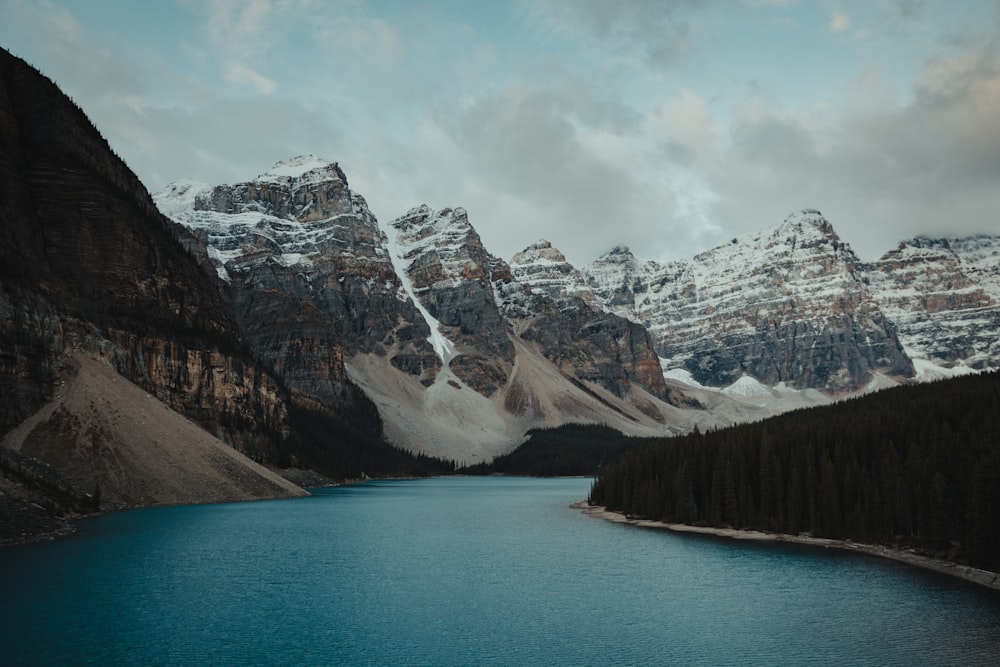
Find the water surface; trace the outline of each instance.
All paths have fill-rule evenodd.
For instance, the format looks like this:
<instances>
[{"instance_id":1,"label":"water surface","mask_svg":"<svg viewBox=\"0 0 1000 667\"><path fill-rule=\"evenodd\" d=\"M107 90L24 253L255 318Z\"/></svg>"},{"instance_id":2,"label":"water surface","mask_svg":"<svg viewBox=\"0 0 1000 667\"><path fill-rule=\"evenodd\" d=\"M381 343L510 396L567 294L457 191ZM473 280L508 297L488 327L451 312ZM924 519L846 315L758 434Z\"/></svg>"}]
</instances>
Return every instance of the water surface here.
<instances>
[{"instance_id":1,"label":"water surface","mask_svg":"<svg viewBox=\"0 0 1000 667\"><path fill-rule=\"evenodd\" d=\"M588 517L567 505L586 496L590 482L582 479L445 478L379 482L320 490L311 498L251 503L145 509L112 514L82 523L80 536L0 552L0 662L7 664L193 665L372 664L395 665L988 665L1000 657L1000 596L957 580L867 556L792 545L764 545L645 530Z\"/></svg>"}]
</instances>

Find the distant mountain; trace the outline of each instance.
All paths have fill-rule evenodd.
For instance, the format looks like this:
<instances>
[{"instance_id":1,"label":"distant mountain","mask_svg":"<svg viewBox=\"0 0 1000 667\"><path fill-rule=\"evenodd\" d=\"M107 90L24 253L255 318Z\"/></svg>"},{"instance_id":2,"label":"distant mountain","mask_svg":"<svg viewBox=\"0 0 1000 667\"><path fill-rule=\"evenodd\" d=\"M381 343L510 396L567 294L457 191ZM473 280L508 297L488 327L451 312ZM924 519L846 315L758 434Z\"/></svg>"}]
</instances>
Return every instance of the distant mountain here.
<instances>
[{"instance_id":1,"label":"distant mountain","mask_svg":"<svg viewBox=\"0 0 1000 667\"><path fill-rule=\"evenodd\" d=\"M876 262L866 267L872 293L883 311L896 325L899 337L908 355L913 359L920 377L930 379L998 367L1000 353L1000 235L978 235L970 237L931 238L920 237L900 243L898 248L885 254Z\"/></svg>"},{"instance_id":2,"label":"distant mountain","mask_svg":"<svg viewBox=\"0 0 1000 667\"><path fill-rule=\"evenodd\" d=\"M309 155L284 161L248 183L210 187L175 183L156 196L157 204L192 235L201 261L226 282L254 349L296 389L327 403L338 391L319 391L324 378L350 379L376 401L390 440L410 449L472 463L511 450L526 430L573 422L606 423L627 433L673 432L752 419L844 395L952 371L945 366L991 367L1000 359L990 332L997 331L996 254L989 238L954 244L950 265L939 263L939 282L924 280L919 297L894 255L873 264L862 263L818 210L795 212L776 228L744 236L685 262L639 262L627 248L617 248L579 271L548 241L534 242L507 263L487 252L464 209L417 207L387 224L378 224L339 166ZM930 335L927 323L960 330L936 352L917 339ZM344 371L329 363L335 349L342 350ZM962 288L943 301L937 293Z\"/></svg>"},{"instance_id":3,"label":"distant mountain","mask_svg":"<svg viewBox=\"0 0 1000 667\"><path fill-rule=\"evenodd\" d=\"M893 322L886 316L869 287L865 267L819 211L807 210L791 215L777 228L748 235L699 255L689 262L639 263L627 250L619 248L583 270L588 282L606 308L648 326L668 370L678 368L702 385L725 387L747 375L769 386L782 384L799 389L812 388L834 393L857 391L873 380L876 373L898 378L912 377L915 371L900 342Z\"/></svg>"},{"instance_id":4,"label":"distant mountain","mask_svg":"<svg viewBox=\"0 0 1000 667\"><path fill-rule=\"evenodd\" d=\"M584 269L581 275L605 308L645 325L653 336L668 376L722 388L751 379L766 385L819 390L835 394L915 378L930 379L1000 366L997 332L1000 326L1000 236L942 239L914 239L872 263L862 263L819 211L806 210L792 215L776 228L747 235L681 263L640 262L625 248L616 248Z\"/></svg>"},{"instance_id":5,"label":"distant mountain","mask_svg":"<svg viewBox=\"0 0 1000 667\"><path fill-rule=\"evenodd\" d=\"M686 417L664 414L677 411L644 328L601 309L571 307L517 280L507 263L487 252L462 208L435 210L423 205L380 227L360 195L350 190L341 167L310 155L283 161L247 184L213 186L174 183L155 196L158 206L183 228L179 233L207 268L222 281L255 353L270 364L292 388L327 405L335 404L338 392L321 390L321 384L344 374L377 403L389 440L412 450L467 462L487 460L518 445L527 429L575 421L611 423L628 433L660 433L668 422L683 431ZM342 354L344 371L323 361ZM257 335L257 329L267 327L269 336ZM306 313L311 324L302 332Z\"/></svg>"}]
</instances>

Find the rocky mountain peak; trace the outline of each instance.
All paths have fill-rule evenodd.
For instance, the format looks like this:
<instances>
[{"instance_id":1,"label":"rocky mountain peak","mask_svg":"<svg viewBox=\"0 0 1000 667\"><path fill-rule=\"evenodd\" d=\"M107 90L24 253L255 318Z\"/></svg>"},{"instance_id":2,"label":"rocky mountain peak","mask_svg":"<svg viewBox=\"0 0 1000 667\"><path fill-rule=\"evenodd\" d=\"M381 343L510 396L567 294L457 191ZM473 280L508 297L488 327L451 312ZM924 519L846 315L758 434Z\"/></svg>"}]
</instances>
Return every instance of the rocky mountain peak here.
<instances>
[{"instance_id":1,"label":"rocky mountain peak","mask_svg":"<svg viewBox=\"0 0 1000 667\"><path fill-rule=\"evenodd\" d=\"M505 264L486 251L464 208L445 208L437 210L422 204L389 223L395 234L389 249L405 288L417 304L431 332L430 341L446 366L457 378L483 395L489 397L506 383L513 365L514 349L498 306L493 286L494 280L509 280L510 276Z\"/></svg>"},{"instance_id":2,"label":"rocky mountain peak","mask_svg":"<svg viewBox=\"0 0 1000 667\"><path fill-rule=\"evenodd\" d=\"M298 185L315 182L338 180L346 187L348 184L346 176L338 163L328 161L315 155L309 154L295 157L277 162L272 168L257 177L255 181L261 183L269 182L273 183Z\"/></svg>"},{"instance_id":3,"label":"rocky mountain peak","mask_svg":"<svg viewBox=\"0 0 1000 667\"><path fill-rule=\"evenodd\" d=\"M338 165L312 156L300 156L278 163L255 180L194 191L196 186L172 185L156 195L156 204L193 237L192 251L214 267L220 278L229 282L236 312L257 354L282 374L290 386L333 406L343 392L343 358L360 351L387 355L396 367L419 378L431 377L440 363L426 341L428 329L404 291L389 255L386 238L362 197L347 187L347 179Z\"/></svg>"},{"instance_id":4,"label":"rocky mountain peak","mask_svg":"<svg viewBox=\"0 0 1000 667\"><path fill-rule=\"evenodd\" d=\"M610 259L616 259L620 261L635 261L636 259L628 246L619 245L614 247L603 256Z\"/></svg>"},{"instance_id":5,"label":"rocky mountain peak","mask_svg":"<svg viewBox=\"0 0 1000 667\"><path fill-rule=\"evenodd\" d=\"M528 246L522 251L514 255L511 260L511 265L521 265L533 263L542 260L555 263L567 263L566 257L547 240L542 239Z\"/></svg>"},{"instance_id":6,"label":"rocky mountain peak","mask_svg":"<svg viewBox=\"0 0 1000 667\"><path fill-rule=\"evenodd\" d=\"M227 214L262 213L303 223L324 220L340 215L356 213L356 200L349 189L346 176L337 163L332 163L312 155L306 155L279 162L252 181L230 185L218 185L207 191L198 192L194 198L194 210Z\"/></svg>"},{"instance_id":7,"label":"rocky mountain peak","mask_svg":"<svg viewBox=\"0 0 1000 667\"><path fill-rule=\"evenodd\" d=\"M546 240L540 240L513 256L510 265L514 279L533 292L547 294L554 299L577 297L583 298L588 304L595 300L582 274L567 261L566 257Z\"/></svg>"},{"instance_id":8,"label":"rocky mountain peak","mask_svg":"<svg viewBox=\"0 0 1000 667\"><path fill-rule=\"evenodd\" d=\"M467 210L460 207L435 210L425 204L414 208L390 223L390 227L395 230L395 242L401 257L406 263L406 271L418 291L428 288L438 283L471 280L489 283L510 278L509 269L506 264L486 251L478 234L469 221Z\"/></svg>"},{"instance_id":9,"label":"rocky mountain peak","mask_svg":"<svg viewBox=\"0 0 1000 667\"><path fill-rule=\"evenodd\" d=\"M970 237L931 238L923 236L904 241L866 268L872 291L884 311L897 325L908 354L917 361L918 370L922 376L929 378L958 374L996 366L1000 348L995 332L1000 325L1000 235L979 235Z\"/></svg>"}]
</instances>

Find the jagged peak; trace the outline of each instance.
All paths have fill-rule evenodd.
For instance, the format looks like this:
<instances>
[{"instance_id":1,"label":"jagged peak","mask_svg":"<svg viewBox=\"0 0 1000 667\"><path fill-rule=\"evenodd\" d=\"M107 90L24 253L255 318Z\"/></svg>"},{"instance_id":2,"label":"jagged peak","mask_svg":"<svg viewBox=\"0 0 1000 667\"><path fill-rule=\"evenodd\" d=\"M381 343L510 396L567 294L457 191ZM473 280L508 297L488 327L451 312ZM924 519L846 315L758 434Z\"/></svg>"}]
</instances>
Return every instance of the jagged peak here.
<instances>
[{"instance_id":1,"label":"jagged peak","mask_svg":"<svg viewBox=\"0 0 1000 667\"><path fill-rule=\"evenodd\" d=\"M509 263L513 266L516 265L523 265L544 262L556 264L569 264L564 255L547 240L542 239L525 248L523 251L514 255Z\"/></svg>"},{"instance_id":2,"label":"jagged peak","mask_svg":"<svg viewBox=\"0 0 1000 667\"><path fill-rule=\"evenodd\" d=\"M450 226L455 225L472 228L469 222L467 212L463 207L447 208L436 210L426 204L421 204L412 208L402 215L394 219L390 224L395 228L404 229L420 224L428 224L435 225L443 223Z\"/></svg>"},{"instance_id":3,"label":"jagged peak","mask_svg":"<svg viewBox=\"0 0 1000 667\"><path fill-rule=\"evenodd\" d=\"M954 239L942 238L934 238L923 235L900 241L896 248L883 254L879 261L897 260L903 257L939 257L947 255L953 255L952 243Z\"/></svg>"},{"instance_id":4,"label":"jagged peak","mask_svg":"<svg viewBox=\"0 0 1000 667\"><path fill-rule=\"evenodd\" d=\"M777 229L783 232L790 230L794 230L797 232L813 229L827 236L831 235L836 236L832 225L823 215L819 210L807 208L795 212L788 215Z\"/></svg>"},{"instance_id":5,"label":"jagged peak","mask_svg":"<svg viewBox=\"0 0 1000 667\"><path fill-rule=\"evenodd\" d=\"M201 181L186 179L182 179L170 183L153 195L154 202L162 213L171 217L183 212L194 210L195 206L195 201L198 196L211 190L212 186Z\"/></svg>"},{"instance_id":6,"label":"jagged peak","mask_svg":"<svg viewBox=\"0 0 1000 667\"><path fill-rule=\"evenodd\" d=\"M617 245L610 250L599 257L592 263L594 265L609 264L637 264L637 259L628 246L622 245Z\"/></svg>"},{"instance_id":7,"label":"jagged peak","mask_svg":"<svg viewBox=\"0 0 1000 667\"><path fill-rule=\"evenodd\" d=\"M921 235L899 242L896 248L885 253L879 258L879 262L921 258L927 260L933 260L946 257L960 258L963 262L980 255L984 258L1000 256L1000 235L982 233L964 236L949 236L933 237L926 235Z\"/></svg>"},{"instance_id":8,"label":"jagged peak","mask_svg":"<svg viewBox=\"0 0 1000 667\"><path fill-rule=\"evenodd\" d=\"M401 215L391 221L391 226L399 228L404 227L412 223L418 219L425 219L431 215L432 209L426 204L422 204L413 207Z\"/></svg>"},{"instance_id":9,"label":"jagged peak","mask_svg":"<svg viewBox=\"0 0 1000 667\"><path fill-rule=\"evenodd\" d=\"M297 156L277 162L267 171L260 175L254 180L258 182L264 182L289 183L293 181L303 181L312 182L324 180L329 180L333 177L348 185L346 176L338 163L329 161L312 154Z\"/></svg>"}]
</instances>

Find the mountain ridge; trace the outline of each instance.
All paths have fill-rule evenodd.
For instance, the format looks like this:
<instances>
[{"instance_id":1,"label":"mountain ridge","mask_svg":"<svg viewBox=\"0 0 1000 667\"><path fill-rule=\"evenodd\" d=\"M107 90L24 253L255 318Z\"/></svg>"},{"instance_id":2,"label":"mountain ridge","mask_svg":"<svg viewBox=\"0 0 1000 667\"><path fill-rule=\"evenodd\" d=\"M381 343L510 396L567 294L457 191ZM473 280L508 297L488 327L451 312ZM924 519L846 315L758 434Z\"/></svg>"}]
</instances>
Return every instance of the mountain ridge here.
<instances>
[{"instance_id":1,"label":"mountain ridge","mask_svg":"<svg viewBox=\"0 0 1000 667\"><path fill-rule=\"evenodd\" d=\"M519 358L540 360L523 347L528 344L557 369L560 376L595 405L594 386L608 391L617 418L635 407L658 428L680 432L697 424L710 426L773 413L927 376L929 359L915 365L891 318L883 310L887 287L872 287L873 264L862 262L818 209L802 209L772 228L749 233L681 262L638 261L627 248L618 247L579 270L547 240L536 241L506 262L485 250L464 207L434 209L423 203L385 224L368 214L377 255L388 257L396 276L394 299L410 304L400 322L410 354L381 345L393 368L407 371L422 384L402 393L381 361L358 359L374 351L345 344L346 374L374 396L383 414L398 414L387 427L406 447L426 452L460 454L460 447L439 444L452 429L414 416L429 398L436 406L448 394L435 386L439 379L457 391L466 386L492 402L468 409L488 413L503 435L477 457L508 451L527 428L554 426L551 406L544 416L517 377ZM317 255L291 252L274 236L274 259L249 250L219 241L204 254L219 270L252 257L253 261L308 268ZM336 163L307 155L280 162L281 182L287 186L307 174L310 187L322 189L324 174L346 188L346 176ZM274 209L241 200L244 209L215 207L235 228L243 215L270 214ZM185 219L169 186L155 198L181 224L197 229L197 215ZM246 191L270 192L249 182L238 187ZM391 333L385 340L396 346L405 340ZM422 438L414 433L421 428L439 435ZM362 196L347 189L347 196L363 202ZM338 248L348 256L353 252L349 245ZM575 407L563 416L580 417ZM412 406L400 413L399 400ZM652 402L633 393L639 388ZM453 426L464 420L452 413ZM982 259L988 273L992 258ZM624 419L625 430L635 421Z\"/></svg>"}]
</instances>

